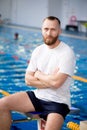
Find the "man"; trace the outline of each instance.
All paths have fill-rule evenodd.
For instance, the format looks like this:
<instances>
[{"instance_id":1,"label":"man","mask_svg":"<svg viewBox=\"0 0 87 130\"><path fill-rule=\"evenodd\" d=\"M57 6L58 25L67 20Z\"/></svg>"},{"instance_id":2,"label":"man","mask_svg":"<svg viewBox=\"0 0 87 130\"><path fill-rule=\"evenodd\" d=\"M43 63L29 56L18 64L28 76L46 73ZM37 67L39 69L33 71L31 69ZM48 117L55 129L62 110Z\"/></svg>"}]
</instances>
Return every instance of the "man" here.
<instances>
[{"instance_id":1,"label":"man","mask_svg":"<svg viewBox=\"0 0 87 130\"><path fill-rule=\"evenodd\" d=\"M24 112L37 111L42 113L39 116L45 120L46 120L46 123L45 130L61 130L64 120L66 116L69 112L70 104L70 89L69 89L71 82L71 76L73 75L75 64L75 57L73 52L71 48L63 42L58 39L58 35L59 36L61 32L60 25L60 20L57 18L53 16L48 16L50 17L45 18L42 25L42 34L44 42L45 43L36 48L32 54L30 62L25 75L25 81L27 85L36 87L36 89L32 91L24 92L20 92L4 98L0 99L0 130L9 130L10 128L11 122L11 118L10 111L15 110L15 111Z\"/></svg>"}]
</instances>

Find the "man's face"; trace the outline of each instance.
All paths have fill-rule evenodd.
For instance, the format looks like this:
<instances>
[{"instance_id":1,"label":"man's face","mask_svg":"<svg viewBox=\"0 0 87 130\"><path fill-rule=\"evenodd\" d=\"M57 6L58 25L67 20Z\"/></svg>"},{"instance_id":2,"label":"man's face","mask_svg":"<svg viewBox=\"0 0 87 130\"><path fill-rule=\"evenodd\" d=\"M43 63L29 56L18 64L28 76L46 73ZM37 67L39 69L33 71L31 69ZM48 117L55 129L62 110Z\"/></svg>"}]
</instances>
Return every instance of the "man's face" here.
<instances>
[{"instance_id":1,"label":"man's face","mask_svg":"<svg viewBox=\"0 0 87 130\"><path fill-rule=\"evenodd\" d=\"M50 46L56 43L57 40L60 32L60 28L57 20L50 20L46 19L43 23L42 28L42 33L43 39L45 43L45 44Z\"/></svg>"}]
</instances>

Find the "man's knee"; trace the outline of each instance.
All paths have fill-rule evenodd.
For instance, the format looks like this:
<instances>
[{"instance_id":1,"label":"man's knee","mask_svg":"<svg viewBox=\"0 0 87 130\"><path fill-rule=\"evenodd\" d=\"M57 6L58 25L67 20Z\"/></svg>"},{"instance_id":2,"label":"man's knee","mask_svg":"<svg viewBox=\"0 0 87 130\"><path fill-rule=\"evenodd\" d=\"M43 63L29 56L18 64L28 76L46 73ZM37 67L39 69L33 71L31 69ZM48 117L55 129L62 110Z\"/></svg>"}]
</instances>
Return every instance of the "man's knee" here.
<instances>
[{"instance_id":1,"label":"man's knee","mask_svg":"<svg viewBox=\"0 0 87 130\"><path fill-rule=\"evenodd\" d=\"M0 101L0 111L4 111L8 109L7 100L6 98L1 98Z\"/></svg>"}]
</instances>

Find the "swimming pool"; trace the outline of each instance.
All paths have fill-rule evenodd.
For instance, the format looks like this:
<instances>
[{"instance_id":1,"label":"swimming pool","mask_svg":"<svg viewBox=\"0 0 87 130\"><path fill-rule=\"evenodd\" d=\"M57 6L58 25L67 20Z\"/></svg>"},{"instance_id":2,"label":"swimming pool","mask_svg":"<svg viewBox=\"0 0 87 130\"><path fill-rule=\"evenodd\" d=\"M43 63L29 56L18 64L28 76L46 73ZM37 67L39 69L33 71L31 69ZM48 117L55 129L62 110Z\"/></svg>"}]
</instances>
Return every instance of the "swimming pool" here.
<instances>
[{"instance_id":1,"label":"swimming pool","mask_svg":"<svg viewBox=\"0 0 87 130\"><path fill-rule=\"evenodd\" d=\"M27 66L28 65L31 54L34 48L42 43L42 40L41 33L42 32L31 29L30 29L7 27L0 27L0 89L4 90L10 93L14 93L18 91L25 91L32 88L31 86L29 87L26 86L24 80L25 71ZM75 80L74 84L71 85L71 101L73 106L80 108L80 114L76 115L69 115L67 116L64 124L62 130L68 130L68 128L66 126L67 122L70 121L76 122L79 124L80 121L83 120L87 120L87 95L86 97L87 91L87 83L80 80ZM72 47L75 52L77 60L76 66L75 75L85 78L87 78L87 66L86 68L87 62L87 39L82 39L78 37L71 37L67 35L61 35L60 38L62 40ZM36 121L32 121L34 122L26 123L21 123L21 125L17 124L13 124L12 129L16 128L17 129L21 130L28 129L28 127L31 127L31 130L37 129L36 128ZM19 40L14 40L14 33L17 32L19 33ZM21 117L22 116L16 113L13 113L13 118L16 119ZM0 95L1 98L3 96L1 95Z\"/></svg>"}]
</instances>

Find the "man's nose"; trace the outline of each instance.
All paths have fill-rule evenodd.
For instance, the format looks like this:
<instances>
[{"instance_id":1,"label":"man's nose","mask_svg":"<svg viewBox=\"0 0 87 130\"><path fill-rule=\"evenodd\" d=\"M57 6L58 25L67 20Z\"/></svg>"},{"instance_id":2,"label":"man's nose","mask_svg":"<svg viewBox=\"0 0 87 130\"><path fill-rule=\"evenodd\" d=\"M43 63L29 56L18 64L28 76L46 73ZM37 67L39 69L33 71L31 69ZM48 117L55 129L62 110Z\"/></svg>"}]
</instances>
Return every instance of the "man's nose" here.
<instances>
[{"instance_id":1,"label":"man's nose","mask_svg":"<svg viewBox=\"0 0 87 130\"><path fill-rule=\"evenodd\" d=\"M51 30L48 30L47 33L47 35L51 35Z\"/></svg>"}]
</instances>

